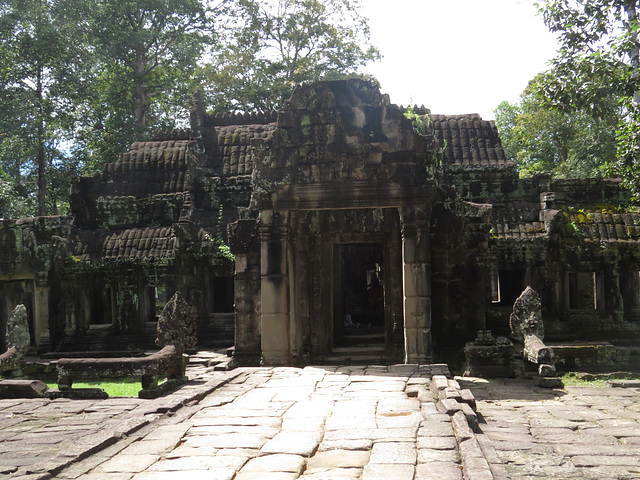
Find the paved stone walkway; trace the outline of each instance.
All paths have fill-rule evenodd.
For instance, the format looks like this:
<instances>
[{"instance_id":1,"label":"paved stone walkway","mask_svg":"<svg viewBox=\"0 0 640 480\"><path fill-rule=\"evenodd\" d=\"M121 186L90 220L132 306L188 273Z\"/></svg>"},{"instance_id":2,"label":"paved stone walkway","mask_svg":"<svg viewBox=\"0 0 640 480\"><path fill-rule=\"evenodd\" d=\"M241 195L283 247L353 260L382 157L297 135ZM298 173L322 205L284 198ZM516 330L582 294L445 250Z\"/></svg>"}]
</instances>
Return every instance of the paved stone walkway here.
<instances>
[{"instance_id":1,"label":"paved stone walkway","mask_svg":"<svg viewBox=\"0 0 640 480\"><path fill-rule=\"evenodd\" d=\"M640 479L640 388L627 388L566 387L562 390L548 390L538 388L528 381L497 379L487 380L458 378L461 387L471 389L476 399L478 411L486 423L479 424L483 434L476 436L496 480L555 479Z\"/></svg>"},{"instance_id":2,"label":"paved stone walkway","mask_svg":"<svg viewBox=\"0 0 640 480\"><path fill-rule=\"evenodd\" d=\"M175 412L183 410L186 405L196 402L239 373L232 372L214 372L215 366L208 365L215 362L210 357L224 357L219 354L205 355L200 363L190 364L188 373L191 381L175 391L154 400L143 400L136 398L110 398L105 400L35 399L0 399L0 479L11 478L50 478L46 472L57 472L81 458L103 451L108 446L124 438L130 441L135 438L134 433L167 421Z\"/></svg>"},{"instance_id":3,"label":"paved stone walkway","mask_svg":"<svg viewBox=\"0 0 640 480\"><path fill-rule=\"evenodd\" d=\"M460 459L449 416L437 413L434 401L420 401L416 396L419 388L429 382L434 371L430 366L401 366L385 367L345 367L265 368L249 369L199 403L196 412L189 418L174 425L161 426L118 451L102 456L100 462L94 457L62 471L55 478L91 480L166 480L170 479L209 480L289 480L356 479L375 480L462 479Z\"/></svg>"},{"instance_id":4,"label":"paved stone walkway","mask_svg":"<svg viewBox=\"0 0 640 480\"><path fill-rule=\"evenodd\" d=\"M420 366L410 365L351 367L254 368L220 372L202 363L190 366L190 382L176 392L155 400L116 398L105 400L0 400L0 479L25 480L200 480L342 480L459 480L463 480L618 479L640 479L640 389L567 387L563 390L543 390L524 380L490 380L458 378L456 383L434 375L446 374L446 366ZM473 434L464 417L475 423L475 414L459 401L474 403L465 388L474 393L480 432Z\"/></svg>"}]
</instances>

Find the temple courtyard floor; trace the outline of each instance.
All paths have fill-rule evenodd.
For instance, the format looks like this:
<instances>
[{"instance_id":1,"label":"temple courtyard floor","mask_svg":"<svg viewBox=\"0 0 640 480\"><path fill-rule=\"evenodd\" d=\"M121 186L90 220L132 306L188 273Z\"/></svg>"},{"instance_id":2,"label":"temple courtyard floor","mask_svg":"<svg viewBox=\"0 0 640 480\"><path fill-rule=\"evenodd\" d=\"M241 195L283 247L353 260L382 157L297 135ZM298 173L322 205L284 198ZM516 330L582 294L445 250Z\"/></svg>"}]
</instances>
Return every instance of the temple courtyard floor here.
<instances>
[{"instance_id":1,"label":"temple courtyard floor","mask_svg":"<svg viewBox=\"0 0 640 480\"><path fill-rule=\"evenodd\" d=\"M221 372L201 361L188 368L190 381L174 392L154 400L111 398L103 400L0 399L0 479L165 480L335 480L348 479L380 480L629 479L640 479L640 388L568 387L561 389L543 389L526 380L502 379L445 378L446 365L344 366L292 368L242 368Z\"/></svg>"}]
</instances>

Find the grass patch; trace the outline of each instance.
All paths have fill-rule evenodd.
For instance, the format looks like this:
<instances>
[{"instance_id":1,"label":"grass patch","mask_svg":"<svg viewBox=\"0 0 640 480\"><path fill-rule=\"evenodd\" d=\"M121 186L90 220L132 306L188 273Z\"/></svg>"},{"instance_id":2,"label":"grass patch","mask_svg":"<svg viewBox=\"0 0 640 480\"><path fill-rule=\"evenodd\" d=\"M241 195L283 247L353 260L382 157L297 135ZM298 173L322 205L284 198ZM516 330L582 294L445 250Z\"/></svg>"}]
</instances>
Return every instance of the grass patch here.
<instances>
[{"instance_id":1,"label":"grass patch","mask_svg":"<svg viewBox=\"0 0 640 480\"><path fill-rule=\"evenodd\" d=\"M141 389L141 384L139 380L135 381L123 380L112 380L108 381L96 380L97 381L74 382L72 388L101 388L111 397L137 397L138 393ZM57 389L57 384L50 384L47 386L51 389Z\"/></svg>"},{"instance_id":2,"label":"grass patch","mask_svg":"<svg viewBox=\"0 0 640 480\"><path fill-rule=\"evenodd\" d=\"M627 372L619 372L598 374L594 374L578 372L568 372L562 376L562 380L565 386L584 386L600 388L606 387L609 381L614 380L635 380L640 379L640 375Z\"/></svg>"},{"instance_id":3,"label":"grass patch","mask_svg":"<svg viewBox=\"0 0 640 480\"><path fill-rule=\"evenodd\" d=\"M587 380L578 375L574 372L564 374L562 377L562 381L565 386L579 386L586 387L584 386L601 388L605 387L608 381L607 379L599 379Z\"/></svg>"}]
</instances>

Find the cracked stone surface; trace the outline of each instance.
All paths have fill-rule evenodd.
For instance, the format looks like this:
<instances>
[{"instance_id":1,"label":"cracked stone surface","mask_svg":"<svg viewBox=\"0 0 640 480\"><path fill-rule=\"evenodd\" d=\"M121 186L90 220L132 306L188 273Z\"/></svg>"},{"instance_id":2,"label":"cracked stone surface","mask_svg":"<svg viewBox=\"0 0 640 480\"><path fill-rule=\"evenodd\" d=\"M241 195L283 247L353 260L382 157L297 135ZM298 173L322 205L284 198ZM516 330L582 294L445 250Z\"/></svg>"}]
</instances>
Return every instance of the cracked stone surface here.
<instances>
[{"instance_id":1,"label":"cracked stone surface","mask_svg":"<svg viewBox=\"0 0 640 480\"><path fill-rule=\"evenodd\" d=\"M640 388L598 388L587 386L566 387L554 390L537 388L530 381L506 379L457 379L464 388L470 388L475 395L479 412L486 423L479 424L482 432L478 437L482 452L489 463L495 480L541 478L640 479Z\"/></svg>"}]
</instances>

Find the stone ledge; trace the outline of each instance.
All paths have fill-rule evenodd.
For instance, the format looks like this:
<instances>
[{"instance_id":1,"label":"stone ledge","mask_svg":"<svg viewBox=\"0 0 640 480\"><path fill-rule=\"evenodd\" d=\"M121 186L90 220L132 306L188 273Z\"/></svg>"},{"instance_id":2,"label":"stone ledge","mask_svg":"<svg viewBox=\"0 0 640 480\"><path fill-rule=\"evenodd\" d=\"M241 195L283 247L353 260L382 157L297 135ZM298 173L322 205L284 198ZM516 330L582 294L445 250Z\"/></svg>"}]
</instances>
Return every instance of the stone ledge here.
<instances>
[{"instance_id":1,"label":"stone ledge","mask_svg":"<svg viewBox=\"0 0 640 480\"><path fill-rule=\"evenodd\" d=\"M465 480L496 480L489 462L485 457L476 435L480 431L476 411L476 402L472 392L467 389L462 389L457 381L441 375L433 375L431 385L431 391L438 400L436 407L440 413L446 413L450 417L461 458Z\"/></svg>"},{"instance_id":2,"label":"stone ledge","mask_svg":"<svg viewBox=\"0 0 640 480\"><path fill-rule=\"evenodd\" d=\"M143 412L131 414L128 418L124 418L115 425L103 431L83 437L83 443L78 443L75 439L70 441L58 454L46 461L18 469L11 478L30 480L43 480L52 478L60 472L71 465L112 445L123 438L134 433L143 427L159 419L165 414L176 411L183 407L201 400L207 395L242 374L241 370L223 374L218 378L190 391L186 394L181 395L178 389L165 397L161 397L150 401L150 409Z\"/></svg>"},{"instance_id":3,"label":"stone ledge","mask_svg":"<svg viewBox=\"0 0 640 480\"><path fill-rule=\"evenodd\" d=\"M47 391L48 386L39 380L6 379L0 381L0 398L39 398L44 397Z\"/></svg>"}]
</instances>

